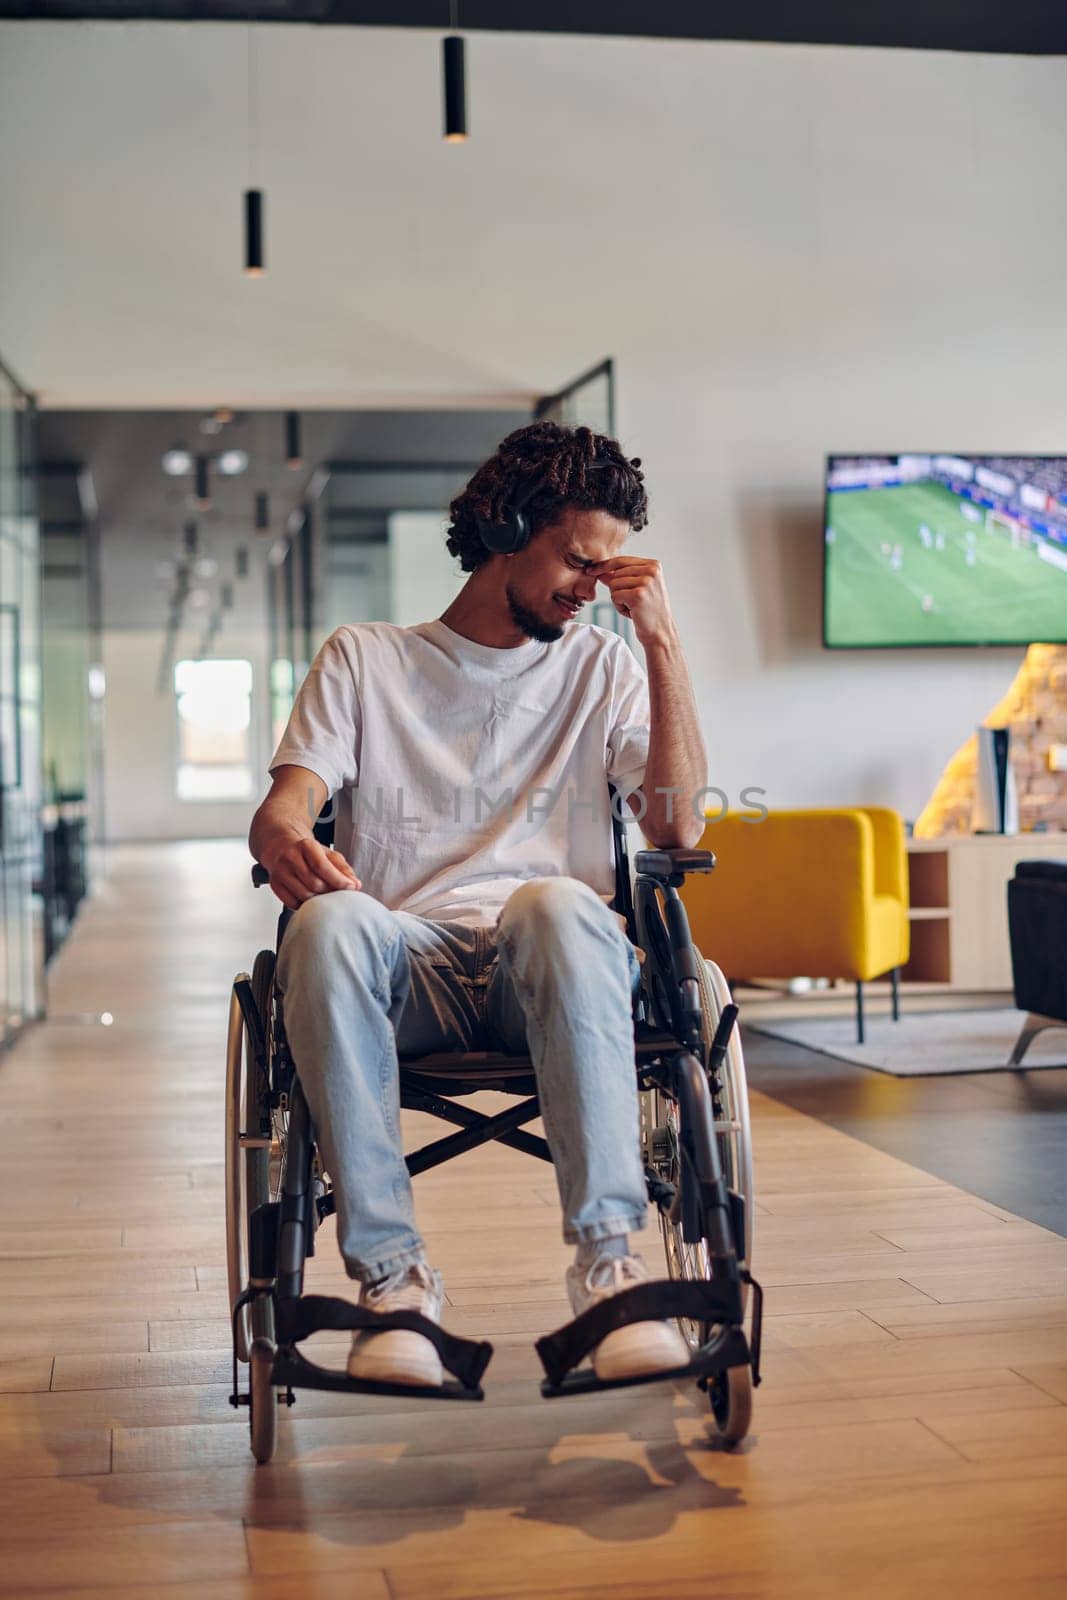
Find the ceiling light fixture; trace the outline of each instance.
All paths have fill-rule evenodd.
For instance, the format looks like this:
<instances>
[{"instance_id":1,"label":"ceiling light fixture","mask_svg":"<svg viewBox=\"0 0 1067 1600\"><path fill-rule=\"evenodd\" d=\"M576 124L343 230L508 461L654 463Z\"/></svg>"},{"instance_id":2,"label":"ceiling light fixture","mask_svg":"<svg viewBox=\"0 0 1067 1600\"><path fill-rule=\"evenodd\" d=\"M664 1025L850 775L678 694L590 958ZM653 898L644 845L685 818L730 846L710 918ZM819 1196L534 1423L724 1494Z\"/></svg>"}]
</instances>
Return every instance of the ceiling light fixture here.
<instances>
[{"instance_id":1,"label":"ceiling light fixture","mask_svg":"<svg viewBox=\"0 0 1067 1600\"><path fill-rule=\"evenodd\" d=\"M205 511L211 507L211 499L209 485L209 458L205 455L197 455L196 460L196 481L195 498L198 511Z\"/></svg>"},{"instance_id":2,"label":"ceiling light fixture","mask_svg":"<svg viewBox=\"0 0 1067 1600\"><path fill-rule=\"evenodd\" d=\"M270 531L269 496L267 492L258 492L255 496L255 512L254 525L256 533L264 533Z\"/></svg>"},{"instance_id":3,"label":"ceiling light fixture","mask_svg":"<svg viewBox=\"0 0 1067 1600\"><path fill-rule=\"evenodd\" d=\"M246 452L242 450L234 449L221 452L215 461L220 472L228 476L235 476L243 473L247 470L249 458Z\"/></svg>"},{"instance_id":4,"label":"ceiling light fixture","mask_svg":"<svg viewBox=\"0 0 1067 1600\"><path fill-rule=\"evenodd\" d=\"M244 197L245 253L244 273L249 278L263 277L265 270L264 227L264 195L261 189L255 186L253 174L256 148L256 91L253 29L250 23L247 32L247 93L249 181Z\"/></svg>"},{"instance_id":5,"label":"ceiling light fixture","mask_svg":"<svg viewBox=\"0 0 1067 1600\"><path fill-rule=\"evenodd\" d=\"M193 459L191 454L184 446L176 445L164 453L162 459L162 466L165 473L172 476L182 476L188 474L193 468Z\"/></svg>"},{"instance_id":6,"label":"ceiling light fixture","mask_svg":"<svg viewBox=\"0 0 1067 1600\"><path fill-rule=\"evenodd\" d=\"M264 276L263 220L264 198L261 190L250 189L245 192L245 276L252 278L258 278Z\"/></svg>"},{"instance_id":7,"label":"ceiling light fixture","mask_svg":"<svg viewBox=\"0 0 1067 1600\"><path fill-rule=\"evenodd\" d=\"M457 143L465 142L468 136L467 121L465 59L465 40L454 32L443 38L444 138L446 142ZM453 31L457 26L457 0L450 0L450 27Z\"/></svg>"},{"instance_id":8,"label":"ceiling light fixture","mask_svg":"<svg viewBox=\"0 0 1067 1600\"><path fill-rule=\"evenodd\" d=\"M294 470L301 468L303 464L301 452L301 421L300 414L295 411L288 411L285 417L286 445L286 464L289 469Z\"/></svg>"}]
</instances>

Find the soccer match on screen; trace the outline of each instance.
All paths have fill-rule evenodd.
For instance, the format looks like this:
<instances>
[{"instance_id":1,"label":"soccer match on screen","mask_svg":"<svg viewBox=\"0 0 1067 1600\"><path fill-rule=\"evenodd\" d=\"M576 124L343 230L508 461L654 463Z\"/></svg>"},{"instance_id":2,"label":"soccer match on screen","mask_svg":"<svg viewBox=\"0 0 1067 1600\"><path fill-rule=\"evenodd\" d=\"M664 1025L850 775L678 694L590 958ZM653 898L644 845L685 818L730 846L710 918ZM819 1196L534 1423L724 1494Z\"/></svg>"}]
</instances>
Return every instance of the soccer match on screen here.
<instances>
[{"instance_id":1,"label":"soccer match on screen","mask_svg":"<svg viewBox=\"0 0 1067 1600\"><path fill-rule=\"evenodd\" d=\"M827 646L965 645L1067 642L1067 458L907 454L895 456L829 456L826 487L824 636Z\"/></svg>"}]
</instances>

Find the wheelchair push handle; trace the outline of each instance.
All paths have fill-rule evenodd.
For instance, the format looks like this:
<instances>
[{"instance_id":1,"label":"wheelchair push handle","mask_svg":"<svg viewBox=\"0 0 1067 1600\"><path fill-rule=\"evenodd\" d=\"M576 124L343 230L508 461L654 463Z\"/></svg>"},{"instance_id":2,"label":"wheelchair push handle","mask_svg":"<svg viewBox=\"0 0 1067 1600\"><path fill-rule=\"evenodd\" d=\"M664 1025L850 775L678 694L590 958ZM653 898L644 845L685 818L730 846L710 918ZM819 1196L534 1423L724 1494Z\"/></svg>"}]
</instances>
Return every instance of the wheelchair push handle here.
<instances>
[{"instance_id":1,"label":"wheelchair push handle","mask_svg":"<svg viewBox=\"0 0 1067 1600\"><path fill-rule=\"evenodd\" d=\"M634 858L635 871L638 876L651 877L659 881L677 886L688 872L711 872L717 864L713 852L699 848L651 848L637 851Z\"/></svg>"},{"instance_id":2,"label":"wheelchair push handle","mask_svg":"<svg viewBox=\"0 0 1067 1600\"><path fill-rule=\"evenodd\" d=\"M251 870L251 880L254 887L266 886L270 881L270 874L268 869L258 862L255 862Z\"/></svg>"}]
</instances>

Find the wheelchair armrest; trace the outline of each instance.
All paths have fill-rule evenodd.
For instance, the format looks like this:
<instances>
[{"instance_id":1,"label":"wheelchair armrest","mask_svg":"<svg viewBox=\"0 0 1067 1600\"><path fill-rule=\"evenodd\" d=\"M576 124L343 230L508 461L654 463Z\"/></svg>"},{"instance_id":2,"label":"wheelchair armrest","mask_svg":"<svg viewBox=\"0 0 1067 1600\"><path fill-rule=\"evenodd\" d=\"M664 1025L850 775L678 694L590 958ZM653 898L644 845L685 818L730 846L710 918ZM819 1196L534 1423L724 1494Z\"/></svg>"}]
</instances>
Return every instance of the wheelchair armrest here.
<instances>
[{"instance_id":1,"label":"wheelchair armrest","mask_svg":"<svg viewBox=\"0 0 1067 1600\"><path fill-rule=\"evenodd\" d=\"M251 880L254 887L258 887L268 884L270 880L269 870L256 861L251 870Z\"/></svg>"},{"instance_id":2,"label":"wheelchair armrest","mask_svg":"<svg viewBox=\"0 0 1067 1600\"><path fill-rule=\"evenodd\" d=\"M683 875L689 872L710 872L716 866L716 859L712 852L698 848L679 848L665 849L658 848L638 851L635 856L635 871L638 876L648 876L666 882L676 875Z\"/></svg>"}]
</instances>

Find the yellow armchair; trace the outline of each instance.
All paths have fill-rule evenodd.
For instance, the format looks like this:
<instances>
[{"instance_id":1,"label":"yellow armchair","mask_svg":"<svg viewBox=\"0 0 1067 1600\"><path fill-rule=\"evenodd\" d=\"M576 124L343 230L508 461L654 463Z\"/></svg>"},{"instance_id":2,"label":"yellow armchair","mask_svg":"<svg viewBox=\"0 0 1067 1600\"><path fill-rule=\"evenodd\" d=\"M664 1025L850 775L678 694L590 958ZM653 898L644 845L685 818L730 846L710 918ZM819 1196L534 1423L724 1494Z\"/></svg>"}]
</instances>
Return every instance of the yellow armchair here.
<instances>
[{"instance_id":1,"label":"yellow armchair","mask_svg":"<svg viewBox=\"0 0 1067 1600\"><path fill-rule=\"evenodd\" d=\"M736 812L707 824L699 846L715 853L718 865L712 874L688 876L680 891L697 947L731 979L808 975L856 981L858 1042L864 1039L863 982L888 973L892 981L894 1021L899 1018L899 970L909 955L908 879L904 829L900 815L886 808L858 808L771 811L763 821L745 821Z\"/></svg>"}]
</instances>

